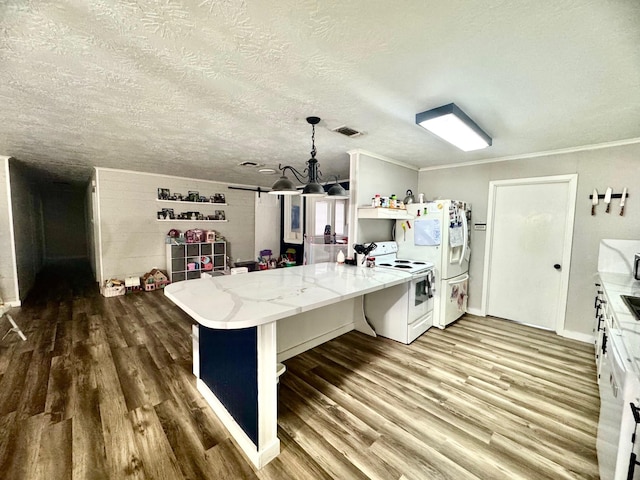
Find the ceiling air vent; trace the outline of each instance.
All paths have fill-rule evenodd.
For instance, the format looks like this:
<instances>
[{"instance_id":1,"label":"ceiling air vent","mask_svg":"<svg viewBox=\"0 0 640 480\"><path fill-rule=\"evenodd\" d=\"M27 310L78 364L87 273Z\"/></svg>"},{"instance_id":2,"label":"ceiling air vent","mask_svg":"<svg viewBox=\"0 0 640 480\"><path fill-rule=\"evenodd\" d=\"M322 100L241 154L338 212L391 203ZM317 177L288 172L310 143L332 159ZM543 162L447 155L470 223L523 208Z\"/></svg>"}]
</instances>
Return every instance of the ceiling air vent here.
<instances>
[{"instance_id":1,"label":"ceiling air vent","mask_svg":"<svg viewBox=\"0 0 640 480\"><path fill-rule=\"evenodd\" d=\"M354 137L362 135L363 133L361 132L346 126L341 126L333 129L331 130L349 137Z\"/></svg>"}]
</instances>

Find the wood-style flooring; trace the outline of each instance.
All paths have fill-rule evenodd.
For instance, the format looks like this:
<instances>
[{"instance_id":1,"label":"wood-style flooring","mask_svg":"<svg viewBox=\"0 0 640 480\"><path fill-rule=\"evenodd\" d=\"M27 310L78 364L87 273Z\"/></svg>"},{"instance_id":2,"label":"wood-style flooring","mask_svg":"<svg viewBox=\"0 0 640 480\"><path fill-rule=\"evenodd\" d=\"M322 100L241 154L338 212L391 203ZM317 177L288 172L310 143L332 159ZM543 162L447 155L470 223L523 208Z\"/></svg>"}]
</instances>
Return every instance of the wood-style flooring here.
<instances>
[{"instance_id":1,"label":"wood-style flooring","mask_svg":"<svg viewBox=\"0 0 640 480\"><path fill-rule=\"evenodd\" d=\"M352 332L289 360L279 388L279 430L281 454L259 472L250 465L197 391L191 369L191 320L159 291L109 298L100 296L85 265L43 271L29 299L11 313L29 338L25 343L12 333L0 345L0 478L5 480L126 479L368 479L537 479L598 478L595 442L599 405L592 346L561 338L551 333L497 319L467 315L443 331L433 328L409 346ZM0 337L7 331L8 321L1 319Z\"/></svg>"}]
</instances>

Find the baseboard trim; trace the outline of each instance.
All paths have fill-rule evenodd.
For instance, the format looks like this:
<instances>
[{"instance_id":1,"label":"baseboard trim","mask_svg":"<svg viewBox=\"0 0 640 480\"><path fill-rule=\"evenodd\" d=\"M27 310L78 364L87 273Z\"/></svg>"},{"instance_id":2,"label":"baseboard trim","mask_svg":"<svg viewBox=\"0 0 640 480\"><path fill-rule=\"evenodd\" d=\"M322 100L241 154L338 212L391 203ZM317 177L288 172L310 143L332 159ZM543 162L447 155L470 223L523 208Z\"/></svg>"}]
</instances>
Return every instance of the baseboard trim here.
<instances>
[{"instance_id":1,"label":"baseboard trim","mask_svg":"<svg viewBox=\"0 0 640 480\"><path fill-rule=\"evenodd\" d=\"M579 332L565 330L557 333L562 337L578 341L583 343L587 343L592 344L595 340L594 334L587 334Z\"/></svg>"}]
</instances>

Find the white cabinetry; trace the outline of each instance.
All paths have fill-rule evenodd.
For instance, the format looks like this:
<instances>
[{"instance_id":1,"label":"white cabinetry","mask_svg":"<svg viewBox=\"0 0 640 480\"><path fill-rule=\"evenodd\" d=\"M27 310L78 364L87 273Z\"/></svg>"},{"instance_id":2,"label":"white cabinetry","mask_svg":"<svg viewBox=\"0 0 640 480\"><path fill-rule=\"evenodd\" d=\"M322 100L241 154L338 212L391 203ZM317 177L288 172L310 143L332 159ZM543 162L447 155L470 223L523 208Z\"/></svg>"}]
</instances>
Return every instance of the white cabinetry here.
<instances>
[{"instance_id":1,"label":"white cabinetry","mask_svg":"<svg viewBox=\"0 0 640 480\"><path fill-rule=\"evenodd\" d=\"M636 467L632 475L628 476L632 463L632 453L638 454L639 445L634 444L636 423L631 405L640 406L640 378L637 362L638 336L637 321L633 319L620 298L622 294L637 294L638 287L629 275L613 274L600 272L600 281L596 285L596 308L595 341L600 399L600 409L597 438L597 447L600 478L610 480L640 479L640 467Z\"/></svg>"},{"instance_id":2,"label":"white cabinetry","mask_svg":"<svg viewBox=\"0 0 640 480\"><path fill-rule=\"evenodd\" d=\"M607 303L602 285L600 283L596 283L596 292L594 305L595 309L595 323L594 327L595 343L595 357L597 372L597 380L600 384L602 361L604 357L603 349L605 348L602 344L606 341L605 328L605 323L606 307Z\"/></svg>"}]
</instances>

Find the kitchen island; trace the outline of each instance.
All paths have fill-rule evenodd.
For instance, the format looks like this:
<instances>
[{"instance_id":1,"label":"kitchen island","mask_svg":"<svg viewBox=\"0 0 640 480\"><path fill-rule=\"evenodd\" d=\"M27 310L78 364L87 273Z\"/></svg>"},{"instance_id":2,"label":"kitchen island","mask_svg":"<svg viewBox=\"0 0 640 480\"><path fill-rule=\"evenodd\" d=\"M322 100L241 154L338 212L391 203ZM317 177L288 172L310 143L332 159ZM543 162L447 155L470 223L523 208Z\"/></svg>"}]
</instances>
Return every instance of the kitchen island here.
<instances>
[{"instance_id":1,"label":"kitchen island","mask_svg":"<svg viewBox=\"0 0 640 480\"><path fill-rule=\"evenodd\" d=\"M198 389L251 461L259 469L278 455L280 447L277 435L277 361L283 360L354 329L375 336L364 316L363 295L409 281L412 275L401 271L322 263L246 274L204 278L176 283L165 287L165 295L199 323L193 327L193 369Z\"/></svg>"}]
</instances>

